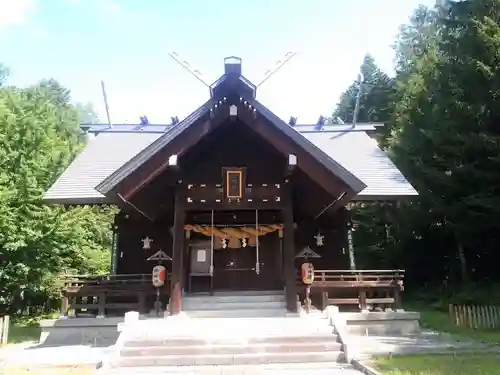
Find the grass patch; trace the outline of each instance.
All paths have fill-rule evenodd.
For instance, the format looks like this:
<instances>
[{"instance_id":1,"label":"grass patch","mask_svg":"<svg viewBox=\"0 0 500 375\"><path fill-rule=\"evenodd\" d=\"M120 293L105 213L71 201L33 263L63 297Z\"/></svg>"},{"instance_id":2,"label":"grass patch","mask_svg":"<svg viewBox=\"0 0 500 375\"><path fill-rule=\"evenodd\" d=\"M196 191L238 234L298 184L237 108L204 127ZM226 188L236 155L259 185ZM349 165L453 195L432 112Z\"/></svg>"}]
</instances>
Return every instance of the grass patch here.
<instances>
[{"instance_id":1,"label":"grass patch","mask_svg":"<svg viewBox=\"0 0 500 375\"><path fill-rule=\"evenodd\" d=\"M50 315L35 317L27 317L17 318L11 321L11 324L9 330L8 344L18 344L28 342L38 342L40 337L41 329L39 326L40 319L50 319L54 318L54 314Z\"/></svg>"},{"instance_id":2,"label":"grass patch","mask_svg":"<svg viewBox=\"0 0 500 375\"><path fill-rule=\"evenodd\" d=\"M465 339L472 339L494 344L500 344L500 330L496 329L473 329L456 326L451 320L449 314L445 312L437 310L421 309L416 308L417 311L420 311L421 317L421 324L422 328L453 334L458 340Z\"/></svg>"},{"instance_id":3,"label":"grass patch","mask_svg":"<svg viewBox=\"0 0 500 375\"><path fill-rule=\"evenodd\" d=\"M95 365L64 366L12 366L8 365L3 368L4 373L10 375L77 375L92 375L95 371Z\"/></svg>"},{"instance_id":4,"label":"grass patch","mask_svg":"<svg viewBox=\"0 0 500 375\"><path fill-rule=\"evenodd\" d=\"M27 342L38 342L39 338L40 338L41 328L36 324L25 325L17 323L13 323L15 324L11 325L9 331L8 344L17 344Z\"/></svg>"},{"instance_id":5,"label":"grass patch","mask_svg":"<svg viewBox=\"0 0 500 375\"><path fill-rule=\"evenodd\" d=\"M395 356L388 358L375 358L372 365L381 372L386 375L500 375L500 355L494 354L466 354L460 355L424 355L402 356Z\"/></svg>"}]
</instances>

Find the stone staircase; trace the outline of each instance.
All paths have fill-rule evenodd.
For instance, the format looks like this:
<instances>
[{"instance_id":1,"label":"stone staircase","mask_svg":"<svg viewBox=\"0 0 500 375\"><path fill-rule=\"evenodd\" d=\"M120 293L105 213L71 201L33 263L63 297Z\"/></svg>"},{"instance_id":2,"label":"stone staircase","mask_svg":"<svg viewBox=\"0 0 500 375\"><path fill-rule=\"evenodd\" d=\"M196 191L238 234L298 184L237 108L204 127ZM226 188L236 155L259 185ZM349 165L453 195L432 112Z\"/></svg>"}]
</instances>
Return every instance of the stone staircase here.
<instances>
[{"instance_id":1,"label":"stone staircase","mask_svg":"<svg viewBox=\"0 0 500 375\"><path fill-rule=\"evenodd\" d=\"M261 292L249 292L229 293L220 292L213 295L201 295L184 297L182 303L182 311L190 318L236 318L259 317L281 317L286 316L286 305L284 291L263 291Z\"/></svg>"},{"instance_id":2,"label":"stone staircase","mask_svg":"<svg viewBox=\"0 0 500 375\"><path fill-rule=\"evenodd\" d=\"M108 358L100 372L111 375L171 373L198 374L268 374L272 373L343 374L356 373L346 364L342 346L326 319L300 317L296 314L292 316L285 316L284 297L280 294L273 293L205 296L188 297L183 299L183 309L185 316L168 317L164 319L138 321L133 326L125 327L116 346L116 352Z\"/></svg>"}]
</instances>

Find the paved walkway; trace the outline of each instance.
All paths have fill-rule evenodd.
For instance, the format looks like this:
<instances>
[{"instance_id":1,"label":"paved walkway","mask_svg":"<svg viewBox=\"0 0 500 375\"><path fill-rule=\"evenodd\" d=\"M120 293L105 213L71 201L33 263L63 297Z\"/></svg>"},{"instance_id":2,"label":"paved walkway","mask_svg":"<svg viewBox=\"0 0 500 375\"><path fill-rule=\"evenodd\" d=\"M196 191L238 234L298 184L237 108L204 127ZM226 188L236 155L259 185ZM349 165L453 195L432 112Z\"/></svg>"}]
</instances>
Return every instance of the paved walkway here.
<instances>
[{"instance_id":1,"label":"paved walkway","mask_svg":"<svg viewBox=\"0 0 500 375\"><path fill-rule=\"evenodd\" d=\"M494 351L500 352L500 346L472 340L457 340L451 335L444 333L429 331L424 331L420 334L408 336L351 336L351 353L360 358L367 357L371 355L408 354L441 353L449 352Z\"/></svg>"},{"instance_id":2,"label":"paved walkway","mask_svg":"<svg viewBox=\"0 0 500 375\"><path fill-rule=\"evenodd\" d=\"M0 350L0 359L2 363L12 365L54 365L58 366L82 364L96 364L100 362L105 354L112 348L99 348L87 346L72 346L44 347L38 348L35 346L28 347L18 346L12 346Z\"/></svg>"},{"instance_id":3,"label":"paved walkway","mask_svg":"<svg viewBox=\"0 0 500 375\"><path fill-rule=\"evenodd\" d=\"M171 368L167 367L143 368L116 369L115 371L107 372L106 375L155 375L159 374L168 375L184 374L195 375L287 375L362 375L362 373L354 369L349 365L334 363L315 363L311 364L285 364L263 365L239 366L213 366L181 367Z\"/></svg>"}]
</instances>

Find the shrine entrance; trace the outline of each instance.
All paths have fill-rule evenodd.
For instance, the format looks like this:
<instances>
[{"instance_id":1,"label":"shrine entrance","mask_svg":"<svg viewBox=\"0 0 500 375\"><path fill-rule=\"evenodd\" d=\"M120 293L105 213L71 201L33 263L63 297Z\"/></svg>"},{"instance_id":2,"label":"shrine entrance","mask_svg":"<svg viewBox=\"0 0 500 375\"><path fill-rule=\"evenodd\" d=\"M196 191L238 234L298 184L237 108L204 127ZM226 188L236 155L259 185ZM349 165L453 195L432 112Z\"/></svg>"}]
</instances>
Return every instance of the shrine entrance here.
<instances>
[{"instance_id":1,"label":"shrine entrance","mask_svg":"<svg viewBox=\"0 0 500 375\"><path fill-rule=\"evenodd\" d=\"M240 290L265 290L282 289L284 285L282 267L282 250L283 226L279 222L263 224L258 223L258 210L252 212L242 212L223 215L214 213L210 224L190 224L185 226L186 234L189 239L189 245L190 267L188 273L188 293ZM242 223L242 218L248 218L250 213L256 215L255 223ZM216 219L222 216L230 216L231 220L227 220L225 224L218 223Z\"/></svg>"}]
</instances>

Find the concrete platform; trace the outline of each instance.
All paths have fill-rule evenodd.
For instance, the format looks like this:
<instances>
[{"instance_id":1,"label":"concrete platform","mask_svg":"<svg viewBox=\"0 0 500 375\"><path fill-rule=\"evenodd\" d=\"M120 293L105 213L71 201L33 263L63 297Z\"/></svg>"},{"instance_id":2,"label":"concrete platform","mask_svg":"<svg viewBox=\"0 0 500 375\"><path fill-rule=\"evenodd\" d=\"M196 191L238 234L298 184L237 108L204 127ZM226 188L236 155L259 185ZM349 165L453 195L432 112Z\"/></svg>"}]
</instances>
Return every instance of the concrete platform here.
<instances>
[{"instance_id":1,"label":"concrete platform","mask_svg":"<svg viewBox=\"0 0 500 375\"><path fill-rule=\"evenodd\" d=\"M107 318L81 318L59 319L48 319L40 321L41 333L39 341L40 346L48 347L78 345L82 345L96 347L104 347L112 345L115 343L119 335L117 328L120 323L124 321L124 317L111 317Z\"/></svg>"},{"instance_id":2,"label":"concrete platform","mask_svg":"<svg viewBox=\"0 0 500 375\"><path fill-rule=\"evenodd\" d=\"M347 332L352 335L376 336L393 335L405 335L416 334L420 332L420 313L416 312L398 311L386 311L382 312L369 312L347 313L340 313L340 316L345 319Z\"/></svg>"},{"instance_id":3,"label":"concrete platform","mask_svg":"<svg viewBox=\"0 0 500 375\"><path fill-rule=\"evenodd\" d=\"M321 363L281 364L255 365L210 366L194 366L176 367L172 366L158 367L133 367L116 369L106 372L106 375L153 375L160 374L165 375L169 374L210 375L308 375L362 375L362 373L356 370L351 366L346 364L322 362Z\"/></svg>"}]
</instances>

